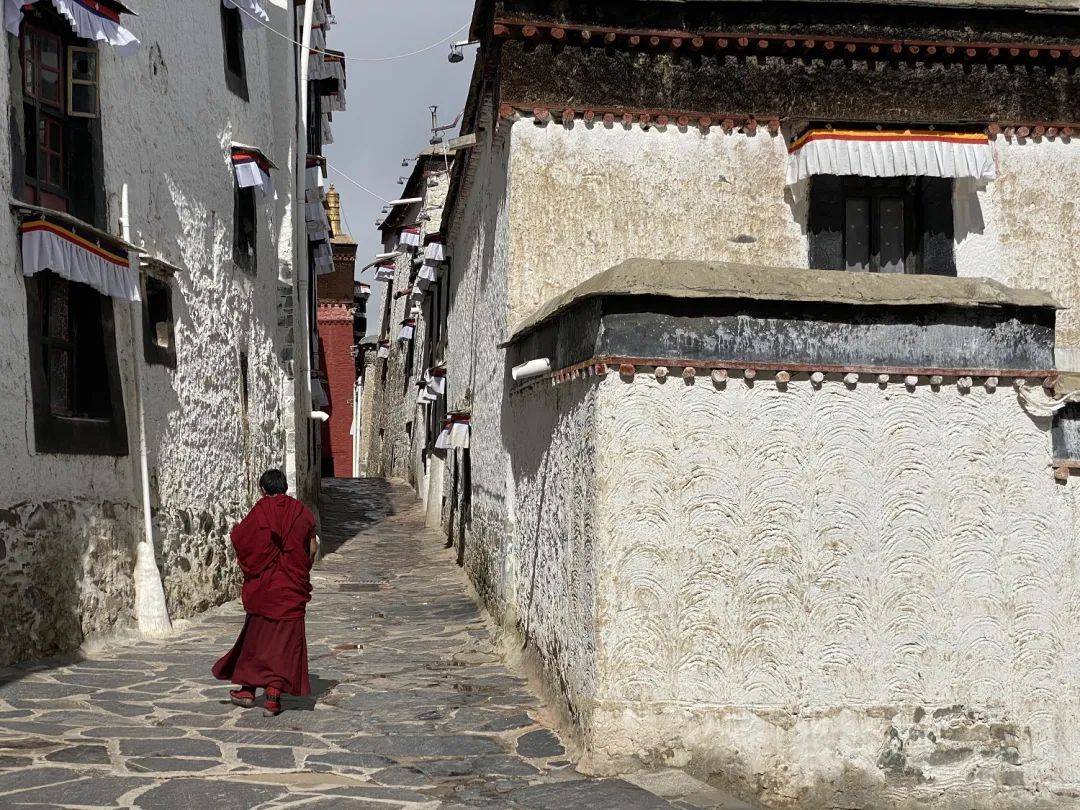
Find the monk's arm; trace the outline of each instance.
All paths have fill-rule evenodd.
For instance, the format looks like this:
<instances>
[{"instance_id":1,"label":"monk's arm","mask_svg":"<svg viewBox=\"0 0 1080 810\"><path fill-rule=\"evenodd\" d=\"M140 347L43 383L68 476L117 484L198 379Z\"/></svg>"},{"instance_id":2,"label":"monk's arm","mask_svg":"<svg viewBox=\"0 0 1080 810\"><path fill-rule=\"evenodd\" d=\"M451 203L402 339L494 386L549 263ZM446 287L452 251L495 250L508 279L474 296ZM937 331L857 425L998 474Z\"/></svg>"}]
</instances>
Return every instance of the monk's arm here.
<instances>
[{"instance_id":1,"label":"monk's arm","mask_svg":"<svg viewBox=\"0 0 1080 810\"><path fill-rule=\"evenodd\" d=\"M313 529L309 537L309 555L312 560L315 560L317 556L319 543L318 538L314 530Z\"/></svg>"}]
</instances>

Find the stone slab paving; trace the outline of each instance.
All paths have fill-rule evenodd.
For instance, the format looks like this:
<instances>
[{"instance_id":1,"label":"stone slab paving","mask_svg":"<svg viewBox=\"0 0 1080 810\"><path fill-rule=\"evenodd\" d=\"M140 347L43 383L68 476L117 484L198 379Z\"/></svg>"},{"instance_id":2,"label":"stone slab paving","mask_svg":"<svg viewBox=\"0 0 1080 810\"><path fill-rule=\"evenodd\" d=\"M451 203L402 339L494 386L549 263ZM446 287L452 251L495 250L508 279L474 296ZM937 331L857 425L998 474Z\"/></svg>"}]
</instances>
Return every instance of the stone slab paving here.
<instances>
[{"instance_id":1,"label":"stone slab paving","mask_svg":"<svg viewBox=\"0 0 1080 810\"><path fill-rule=\"evenodd\" d=\"M0 807L281 808L505 808L619 810L683 807L738 807L694 779L589 779L576 772L558 735L540 724L543 706L521 678L499 660L480 612L438 534L423 528L423 515L410 490L380 481L325 481L323 509L325 557L316 570L307 627L314 697L285 699L286 712L274 719L227 703L226 689L209 675L211 664L231 646L244 620L237 602L202 617L164 641L115 642L85 658L79 656L0 671Z\"/></svg>"}]
</instances>

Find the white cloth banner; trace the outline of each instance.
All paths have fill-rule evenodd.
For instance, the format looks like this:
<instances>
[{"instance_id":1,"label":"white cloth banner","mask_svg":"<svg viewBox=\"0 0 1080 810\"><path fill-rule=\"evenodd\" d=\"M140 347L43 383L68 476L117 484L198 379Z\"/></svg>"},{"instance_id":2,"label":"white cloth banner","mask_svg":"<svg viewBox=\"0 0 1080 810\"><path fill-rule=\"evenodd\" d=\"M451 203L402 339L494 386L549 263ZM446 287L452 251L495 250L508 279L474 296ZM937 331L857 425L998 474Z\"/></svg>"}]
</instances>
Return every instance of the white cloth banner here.
<instances>
[{"instance_id":1,"label":"white cloth banner","mask_svg":"<svg viewBox=\"0 0 1080 810\"><path fill-rule=\"evenodd\" d=\"M321 242L314 247L313 256L317 275L325 275L334 272L333 258L331 250L329 246L326 242Z\"/></svg>"},{"instance_id":2,"label":"white cloth banner","mask_svg":"<svg viewBox=\"0 0 1080 810\"><path fill-rule=\"evenodd\" d=\"M118 20L111 19L113 12L102 7L100 12L93 10L94 2L84 5L76 0L50 0L56 11L68 21L74 31L79 37L115 46L122 55L127 56L132 54L139 48L140 42L133 34L121 25ZM7 31L18 37L23 16L23 8L41 0L4 0L4 24Z\"/></svg>"},{"instance_id":3,"label":"white cloth banner","mask_svg":"<svg viewBox=\"0 0 1080 810\"><path fill-rule=\"evenodd\" d=\"M413 247L419 247L421 243L420 233L418 228L406 228L401 233L399 237L399 246L402 245Z\"/></svg>"},{"instance_id":4,"label":"white cloth banner","mask_svg":"<svg viewBox=\"0 0 1080 810\"><path fill-rule=\"evenodd\" d=\"M432 263L441 262L445 260L445 248L443 244L439 242L432 242L425 247L425 261Z\"/></svg>"},{"instance_id":5,"label":"white cloth banner","mask_svg":"<svg viewBox=\"0 0 1080 810\"><path fill-rule=\"evenodd\" d=\"M225 7L231 9L237 9L240 13L244 28L249 29L259 27L259 21L268 24L270 20L269 16L258 0L222 0Z\"/></svg>"},{"instance_id":6,"label":"white cloth banner","mask_svg":"<svg viewBox=\"0 0 1080 810\"><path fill-rule=\"evenodd\" d=\"M398 339L401 341L408 341L413 339L414 331L414 327L410 325L404 325L400 331Z\"/></svg>"},{"instance_id":7,"label":"white cloth banner","mask_svg":"<svg viewBox=\"0 0 1080 810\"><path fill-rule=\"evenodd\" d=\"M453 448L460 449L468 449L470 445L470 425L466 423L455 422L452 427L450 433L450 443Z\"/></svg>"},{"instance_id":8,"label":"white cloth banner","mask_svg":"<svg viewBox=\"0 0 1080 810\"><path fill-rule=\"evenodd\" d=\"M322 132L322 140L324 145L334 143L333 134L329 116L327 113L323 113L321 126Z\"/></svg>"},{"instance_id":9,"label":"white cloth banner","mask_svg":"<svg viewBox=\"0 0 1080 810\"><path fill-rule=\"evenodd\" d=\"M841 131L812 130L801 137L790 147L787 171L787 185L794 185L814 175L822 174L876 177L925 176L952 178L968 178L984 181L995 180L997 171L993 147L986 135L976 133Z\"/></svg>"},{"instance_id":10,"label":"white cloth banner","mask_svg":"<svg viewBox=\"0 0 1080 810\"><path fill-rule=\"evenodd\" d=\"M425 265L420 270L418 274L418 279L430 282L435 282L437 277L436 275L435 268L430 265Z\"/></svg>"},{"instance_id":11,"label":"white cloth banner","mask_svg":"<svg viewBox=\"0 0 1080 810\"><path fill-rule=\"evenodd\" d=\"M375 272L374 280L384 282L393 282L395 271L393 267L378 267Z\"/></svg>"},{"instance_id":12,"label":"white cloth banner","mask_svg":"<svg viewBox=\"0 0 1080 810\"><path fill-rule=\"evenodd\" d=\"M70 281L86 284L104 295L117 299L132 302L141 301L139 274L131 265L129 256L122 259L106 251L100 251L80 238L50 223L36 222L22 225L22 275L29 277L47 269Z\"/></svg>"},{"instance_id":13,"label":"white cloth banner","mask_svg":"<svg viewBox=\"0 0 1080 810\"><path fill-rule=\"evenodd\" d=\"M438 395L443 395L445 392L445 384L446 380L444 376L432 376L428 384L428 390Z\"/></svg>"},{"instance_id":14,"label":"white cloth banner","mask_svg":"<svg viewBox=\"0 0 1080 810\"><path fill-rule=\"evenodd\" d=\"M254 160L244 160L242 161L234 161L234 166L238 187L243 188L256 188L265 195L276 199L277 195L270 175Z\"/></svg>"},{"instance_id":15,"label":"white cloth banner","mask_svg":"<svg viewBox=\"0 0 1080 810\"><path fill-rule=\"evenodd\" d=\"M314 166L312 167L307 167L305 175L306 180L305 193L305 204L317 202L321 203L324 197L323 184L323 174L320 166Z\"/></svg>"},{"instance_id":16,"label":"white cloth banner","mask_svg":"<svg viewBox=\"0 0 1080 810\"><path fill-rule=\"evenodd\" d=\"M435 448L438 449L445 450L451 448L450 435L450 428L444 428L437 438L435 444Z\"/></svg>"}]
</instances>

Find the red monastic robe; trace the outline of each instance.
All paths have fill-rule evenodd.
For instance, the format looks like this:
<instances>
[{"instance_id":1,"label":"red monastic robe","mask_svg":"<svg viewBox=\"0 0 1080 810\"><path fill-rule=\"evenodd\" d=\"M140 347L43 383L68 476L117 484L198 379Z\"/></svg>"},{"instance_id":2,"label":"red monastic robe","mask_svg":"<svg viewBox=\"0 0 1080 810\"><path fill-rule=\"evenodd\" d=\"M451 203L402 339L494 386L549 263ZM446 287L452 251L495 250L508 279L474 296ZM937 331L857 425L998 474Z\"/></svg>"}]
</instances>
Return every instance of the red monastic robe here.
<instances>
[{"instance_id":1,"label":"red monastic robe","mask_svg":"<svg viewBox=\"0 0 1080 810\"><path fill-rule=\"evenodd\" d=\"M231 537L244 578L242 601L248 617L233 649L215 664L212 672L216 678L245 686L275 687L288 694L305 695L310 693L304 620L307 604L311 596L309 543L314 527L314 515L302 503L286 495L264 496L233 530Z\"/></svg>"}]
</instances>

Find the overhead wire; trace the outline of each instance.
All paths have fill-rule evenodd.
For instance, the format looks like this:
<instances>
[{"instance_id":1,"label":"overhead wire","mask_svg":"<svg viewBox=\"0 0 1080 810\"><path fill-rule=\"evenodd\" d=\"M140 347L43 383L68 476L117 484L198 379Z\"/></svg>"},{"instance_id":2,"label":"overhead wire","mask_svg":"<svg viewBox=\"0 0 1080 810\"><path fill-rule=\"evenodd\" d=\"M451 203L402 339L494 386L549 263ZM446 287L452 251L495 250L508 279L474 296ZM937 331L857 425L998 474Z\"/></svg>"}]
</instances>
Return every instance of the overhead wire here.
<instances>
[{"instance_id":1,"label":"overhead wire","mask_svg":"<svg viewBox=\"0 0 1080 810\"><path fill-rule=\"evenodd\" d=\"M458 29L440 40L423 48L407 53L384 57L372 57L342 56L340 52L314 48L307 48L310 52L342 58L346 61L370 63L392 61L418 55L435 49L447 43L467 29L470 25L467 23ZM268 30L283 39L302 48L303 43L280 31L239 5L237 9Z\"/></svg>"}]
</instances>

